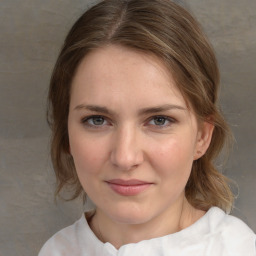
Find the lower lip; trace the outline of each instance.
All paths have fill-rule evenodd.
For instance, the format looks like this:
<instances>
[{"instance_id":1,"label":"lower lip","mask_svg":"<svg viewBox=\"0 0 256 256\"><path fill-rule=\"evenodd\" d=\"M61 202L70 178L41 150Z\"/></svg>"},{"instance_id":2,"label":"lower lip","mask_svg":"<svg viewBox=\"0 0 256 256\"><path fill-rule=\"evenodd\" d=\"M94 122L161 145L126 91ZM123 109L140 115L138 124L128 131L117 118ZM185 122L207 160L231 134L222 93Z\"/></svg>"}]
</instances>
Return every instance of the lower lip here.
<instances>
[{"instance_id":1,"label":"lower lip","mask_svg":"<svg viewBox=\"0 0 256 256\"><path fill-rule=\"evenodd\" d=\"M124 185L109 183L107 183L113 191L121 195L126 196L133 196L137 195L141 193L151 186L153 184L148 183L136 185Z\"/></svg>"}]
</instances>

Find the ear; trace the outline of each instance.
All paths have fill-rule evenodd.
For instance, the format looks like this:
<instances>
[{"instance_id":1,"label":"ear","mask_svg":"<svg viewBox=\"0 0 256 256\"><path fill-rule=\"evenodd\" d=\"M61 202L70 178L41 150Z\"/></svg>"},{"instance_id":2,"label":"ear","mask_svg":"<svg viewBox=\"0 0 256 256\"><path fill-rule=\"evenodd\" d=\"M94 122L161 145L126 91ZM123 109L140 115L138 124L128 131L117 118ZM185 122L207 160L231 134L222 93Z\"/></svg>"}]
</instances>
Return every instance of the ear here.
<instances>
[{"instance_id":1,"label":"ear","mask_svg":"<svg viewBox=\"0 0 256 256\"><path fill-rule=\"evenodd\" d=\"M196 144L194 156L194 160L196 160L203 156L207 150L209 146L211 141L214 128L214 125L208 122L204 121L199 125L199 129L198 131Z\"/></svg>"}]
</instances>

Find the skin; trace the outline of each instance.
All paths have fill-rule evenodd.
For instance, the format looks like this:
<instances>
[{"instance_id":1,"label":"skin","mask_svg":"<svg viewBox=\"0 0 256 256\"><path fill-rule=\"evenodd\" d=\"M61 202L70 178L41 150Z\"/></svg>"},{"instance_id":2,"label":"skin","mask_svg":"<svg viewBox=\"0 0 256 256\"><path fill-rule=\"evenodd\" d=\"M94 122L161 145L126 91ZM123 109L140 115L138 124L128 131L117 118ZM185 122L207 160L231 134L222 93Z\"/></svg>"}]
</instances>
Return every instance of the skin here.
<instances>
[{"instance_id":1,"label":"skin","mask_svg":"<svg viewBox=\"0 0 256 256\"><path fill-rule=\"evenodd\" d=\"M173 77L164 65L156 57L123 47L110 45L93 51L85 57L79 66L72 83L68 125L70 145L70 152L73 157L79 179L86 193L96 205L96 213L89 224L98 238L104 242L110 242L117 248L125 244L162 236L176 232L187 227L203 216L203 212L192 207L187 201L184 194L184 190L190 174L193 161L201 157L208 148L212 134L213 126L208 123L199 124L193 111L189 110L184 99L175 84ZM112 190L107 181L113 179L120 179L125 180L136 179L151 183L142 193L131 196L121 195Z\"/></svg>"}]
</instances>

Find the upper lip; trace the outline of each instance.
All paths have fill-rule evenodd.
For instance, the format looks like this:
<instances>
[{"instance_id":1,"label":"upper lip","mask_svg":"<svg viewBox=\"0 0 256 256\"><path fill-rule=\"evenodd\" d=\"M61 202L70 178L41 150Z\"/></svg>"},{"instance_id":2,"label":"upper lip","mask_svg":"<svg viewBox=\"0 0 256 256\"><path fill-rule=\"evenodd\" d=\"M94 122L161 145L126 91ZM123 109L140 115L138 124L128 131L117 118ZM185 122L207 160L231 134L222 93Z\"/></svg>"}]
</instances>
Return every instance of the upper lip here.
<instances>
[{"instance_id":1,"label":"upper lip","mask_svg":"<svg viewBox=\"0 0 256 256\"><path fill-rule=\"evenodd\" d=\"M119 179L110 179L112 180L108 180L105 182L112 184L127 186L143 185L144 184L152 184L152 182L150 182L134 179L127 180Z\"/></svg>"}]
</instances>

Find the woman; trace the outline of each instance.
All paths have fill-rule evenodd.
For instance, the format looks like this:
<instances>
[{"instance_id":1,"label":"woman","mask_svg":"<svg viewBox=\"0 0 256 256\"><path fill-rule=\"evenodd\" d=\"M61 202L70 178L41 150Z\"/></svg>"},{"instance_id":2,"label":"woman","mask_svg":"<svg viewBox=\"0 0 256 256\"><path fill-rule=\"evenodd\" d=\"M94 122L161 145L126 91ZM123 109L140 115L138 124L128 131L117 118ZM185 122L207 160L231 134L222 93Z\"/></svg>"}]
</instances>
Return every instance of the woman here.
<instances>
[{"instance_id":1,"label":"woman","mask_svg":"<svg viewBox=\"0 0 256 256\"><path fill-rule=\"evenodd\" d=\"M168 0L106 0L89 9L73 26L67 37L54 69L49 90L49 120L53 131L52 148L52 158L58 182L57 195L65 185L73 187L72 199L87 194L95 204L95 211L86 213L74 224L60 231L45 244L39 255L173 255L177 256L182 255L256 255L255 246L255 234L241 221L234 217L228 215L232 207L233 197L225 177L215 169L213 161L218 155L229 137L229 130L219 110L217 103L219 76L216 60L212 49L194 18L182 8Z\"/></svg>"}]
</instances>

